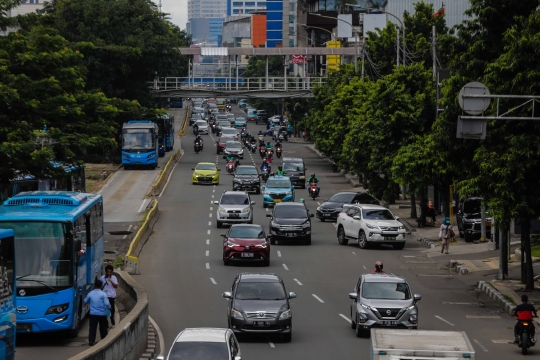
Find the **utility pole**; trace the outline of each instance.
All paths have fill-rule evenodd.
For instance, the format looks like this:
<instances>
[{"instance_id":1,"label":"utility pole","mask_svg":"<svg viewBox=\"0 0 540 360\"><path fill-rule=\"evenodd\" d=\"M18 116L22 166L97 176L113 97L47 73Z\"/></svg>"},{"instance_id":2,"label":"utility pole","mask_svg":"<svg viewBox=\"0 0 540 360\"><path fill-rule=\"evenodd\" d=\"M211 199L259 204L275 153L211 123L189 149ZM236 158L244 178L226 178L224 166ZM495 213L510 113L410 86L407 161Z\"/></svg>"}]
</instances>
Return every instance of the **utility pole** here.
<instances>
[{"instance_id":1,"label":"utility pole","mask_svg":"<svg viewBox=\"0 0 540 360\"><path fill-rule=\"evenodd\" d=\"M365 47L365 38L362 38L362 63L361 76L362 80L364 80L365 66L364 67Z\"/></svg>"},{"instance_id":2,"label":"utility pole","mask_svg":"<svg viewBox=\"0 0 540 360\"><path fill-rule=\"evenodd\" d=\"M269 87L269 77L268 73L269 69L269 65L268 54L266 57L266 58L265 77L266 75L266 89L270 88Z\"/></svg>"},{"instance_id":3,"label":"utility pole","mask_svg":"<svg viewBox=\"0 0 540 360\"><path fill-rule=\"evenodd\" d=\"M400 40L399 38L400 32L399 28L396 28L397 30L396 40L397 44L397 57L396 61L397 63L397 67L399 67L400 61Z\"/></svg>"},{"instance_id":4,"label":"utility pole","mask_svg":"<svg viewBox=\"0 0 540 360\"><path fill-rule=\"evenodd\" d=\"M484 200L482 200L481 205L481 232L480 241L485 241L486 239L486 211L485 204Z\"/></svg>"},{"instance_id":5,"label":"utility pole","mask_svg":"<svg viewBox=\"0 0 540 360\"><path fill-rule=\"evenodd\" d=\"M432 29L432 49L433 67L433 76L435 80L436 78L436 28L433 24Z\"/></svg>"}]
</instances>

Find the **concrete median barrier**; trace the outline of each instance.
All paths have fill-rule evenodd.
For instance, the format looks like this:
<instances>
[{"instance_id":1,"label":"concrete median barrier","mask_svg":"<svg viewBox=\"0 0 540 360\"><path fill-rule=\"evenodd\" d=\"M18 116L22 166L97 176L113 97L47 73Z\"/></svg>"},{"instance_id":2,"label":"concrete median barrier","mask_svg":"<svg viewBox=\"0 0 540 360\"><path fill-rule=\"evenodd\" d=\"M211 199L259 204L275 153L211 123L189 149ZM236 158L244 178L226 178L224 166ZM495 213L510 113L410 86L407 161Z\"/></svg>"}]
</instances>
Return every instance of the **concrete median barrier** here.
<instances>
[{"instance_id":1,"label":"concrete median barrier","mask_svg":"<svg viewBox=\"0 0 540 360\"><path fill-rule=\"evenodd\" d=\"M125 308L128 313L114 328L110 330L107 336L92 347L87 350L72 357L68 360L138 360L147 349L148 333L148 300L146 291L127 273L123 271L116 271L115 274L119 283L119 292L118 301L122 302Z\"/></svg>"},{"instance_id":2,"label":"concrete median barrier","mask_svg":"<svg viewBox=\"0 0 540 360\"><path fill-rule=\"evenodd\" d=\"M154 203L153 206L148 212L145 217L140 228L139 229L131 242L127 253L125 257L125 271L131 274L139 274L138 263L138 256L143 247L145 243L148 239L150 235L154 225L157 221L159 217L158 201L153 199Z\"/></svg>"},{"instance_id":3,"label":"concrete median barrier","mask_svg":"<svg viewBox=\"0 0 540 360\"><path fill-rule=\"evenodd\" d=\"M173 168L175 163L180 159L182 154L181 149L177 149L173 155L171 155L165 166L161 172L159 176L152 186L150 191L146 196L159 196L165 185Z\"/></svg>"},{"instance_id":4,"label":"concrete median barrier","mask_svg":"<svg viewBox=\"0 0 540 360\"><path fill-rule=\"evenodd\" d=\"M184 121L180 128L180 130L178 136L183 137L181 136L185 136L191 115L191 106L189 105L187 105L184 117Z\"/></svg>"}]
</instances>

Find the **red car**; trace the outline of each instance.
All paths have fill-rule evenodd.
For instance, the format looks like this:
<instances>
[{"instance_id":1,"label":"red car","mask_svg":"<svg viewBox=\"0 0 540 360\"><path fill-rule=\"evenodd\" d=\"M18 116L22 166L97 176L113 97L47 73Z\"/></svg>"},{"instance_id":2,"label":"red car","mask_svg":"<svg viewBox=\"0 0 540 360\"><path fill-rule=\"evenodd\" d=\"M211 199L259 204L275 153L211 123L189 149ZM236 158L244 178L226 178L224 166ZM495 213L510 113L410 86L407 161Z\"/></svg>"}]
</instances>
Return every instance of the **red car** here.
<instances>
[{"instance_id":1,"label":"red car","mask_svg":"<svg viewBox=\"0 0 540 360\"><path fill-rule=\"evenodd\" d=\"M223 259L224 265L228 265L232 262L257 262L261 263L265 266L269 266L270 260L270 243L261 225L245 224L233 224L227 233L221 235L223 238Z\"/></svg>"},{"instance_id":2,"label":"red car","mask_svg":"<svg viewBox=\"0 0 540 360\"><path fill-rule=\"evenodd\" d=\"M226 144L227 141L231 141L233 139L229 138L219 138L216 142L217 150L217 154L221 154L224 151Z\"/></svg>"}]
</instances>

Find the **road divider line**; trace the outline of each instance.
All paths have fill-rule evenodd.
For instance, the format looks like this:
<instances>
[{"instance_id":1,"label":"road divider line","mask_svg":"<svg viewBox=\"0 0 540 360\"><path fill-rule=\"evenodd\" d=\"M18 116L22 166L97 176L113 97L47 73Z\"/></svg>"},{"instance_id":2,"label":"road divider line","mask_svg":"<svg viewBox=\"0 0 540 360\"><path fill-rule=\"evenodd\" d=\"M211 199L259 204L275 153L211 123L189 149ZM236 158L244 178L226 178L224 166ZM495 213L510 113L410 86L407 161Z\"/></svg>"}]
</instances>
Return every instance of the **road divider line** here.
<instances>
[{"instance_id":1,"label":"road divider line","mask_svg":"<svg viewBox=\"0 0 540 360\"><path fill-rule=\"evenodd\" d=\"M488 349L483 345L476 339L473 339L473 340L484 352L488 352Z\"/></svg>"},{"instance_id":2,"label":"road divider line","mask_svg":"<svg viewBox=\"0 0 540 360\"><path fill-rule=\"evenodd\" d=\"M363 267L366 271L367 269L365 265L364 264Z\"/></svg>"},{"instance_id":3,"label":"road divider line","mask_svg":"<svg viewBox=\"0 0 540 360\"><path fill-rule=\"evenodd\" d=\"M148 200L149 199L144 199L138 211L139 214L141 211L142 211L146 204Z\"/></svg>"},{"instance_id":4,"label":"road divider line","mask_svg":"<svg viewBox=\"0 0 540 360\"><path fill-rule=\"evenodd\" d=\"M476 303L474 302L442 302L442 304L453 305L480 305L477 301Z\"/></svg>"},{"instance_id":5,"label":"road divider line","mask_svg":"<svg viewBox=\"0 0 540 360\"><path fill-rule=\"evenodd\" d=\"M298 283L298 284L302 286L303 285L300 281L295 278L294 280L293 278L294 281Z\"/></svg>"},{"instance_id":6,"label":"road divider line","mask_svg":"<svg viewBox=\"0 0 540 360\"><path fill-rule=\"evenodd\" d=\"M511 344L512 342L512 340L492 340L493 343L498 344L507 344L507 343Z\"/></svg>"},{"instance_id":7,"label":"road divider line","mask_svg":"<svg viewBox=\"0 0 540 360\"><path fill-rule=\"evenodd\" d=\"M285 265L287 264L282 264L285 270L289 270L287 266Z\"/></svg>"},{"instance_id":8,"label":"road divider line","mask_svg":"<svg viewBox=\"0 0 540 360\"><path fill-rule=\"evenodd\" d=\"M278 257L281 257L281 253L282 252L278 251L277 252Z\"/></svg>"},{"instance_id":9,"label":"road divider line","mask_svg":"<svg viewBox=\"0 0 540 360\"><path fill-rule=\"evenodd\" d=\"M352 254L356 256L356 254L353 250Z\"/></svg>"},{"instance_id":10,"label":"road divider line","mask_svg":"<svg viewBox=\"0 0 540 360\"><path fill-rule=\"evenodd\" d=\"M113 181L116 176L117 176L118 172L116 172L106 183L97 193L97 194L101 194L101 193L104 189L104 188L109 186L109 184Z\"/></svg>"},{"instance_id":11,"label":"road divider line","mask_svg":"<svg viewBox=\"0 0 540 360\"><path fill-rule=\"evenodd\" d=\"M132 226L132 224L130 224L127 231L129 232L131 230ZM123 240L125 240L126 239L128 235L127 234L123 236Z\"/></svg>"},{"instance_id":12,"label":"road divider line","mask_svg":"<svg viewBox=\"0 0 540 360\"><path fill-rule=\"evenodd\" d=\"M206 241L207 246L208 245L210 244L210 240L208 238Z\"/></svg>"},{"instance_id":13,"label":"road divider line","mask_svg":"<svg viewBox=\"0 0 540 360\"><path fill-rule=\"evenodd\" d=\"M466 318L471 319L500 319L500 316L482 316L470 315L466 315Z\"/></svg>"},{"instance_id":14,"label":"road divider line","mask_svg":"<svg viewBox=\"0 0 540 360\"><path fill-rule=\"evenodd\" d=\"M211 221L210 222L209 220L208 225L211 226ZM210 213L210 215L211 215L211 214Z\"/></svg>"},{"instance_id":15,"label":"road divider line","mask_svg":"<svg viewBox=\"0 0 540 360\"><path fill-rule=\"evenodd\" d=\"M213 211L213 207L210 207L210 211Z\"/></svg>"},{"instance_id":16,"label":"road divider line","mask_svg":"<svg viewBox=\"0 0 540 360\"><path fill-rule=\"evenodd\" d=\"M206 269L210 269L210 264L208 263L206 263Z\"/></svg>"},{"instance_id":17,"label":"road divider line","mask_svg":"<svg viewBox=\"0 0 540 360\"><path fill-rule=\"evenodd\" d=\"M347 322L352 323L352 321L346 316L342 314L340 314L338 315L347 321Z\"/></svg>"},{"instance_id":18,"label":"road divider line","mask_svg":"<svg viewBox=\"0 0 540 360\"><path fill-rule=\"evenodd\" d=\"M214 194L215 193L215 189L213 189Z\"/></svg>"},{"instance_id":19,"label":"road divider line","mask_svg":"<svg viewBox=\"0 0 540 360\"><path fill-rule=\"evenodd\" d=\"M332 223L332 225L336 228L337 228L337 224L336 223Z\"/></svg>"},{"instance_id":20,"label":"road divider line","mask_svg":"<svg viewBox=\"0 0 540 360\"><path fill-rule=\"evenodd\" d=\"M268 342L271 348L275 348L275 346L273 342L269 340L268 341Z\"/></svg>"},{"instance_id":21,"label":"road divider line","mask_svg":"<svg viewBox=\"0 0 540 360\"><path fill-rule=\"evenodd\" d=\"M321 205L320 202L318 202L316 203L320 206Z\"/></svg>"},{"instance_id":22,"label":"road divider line","mask_svg":"<svg viewBox=\"0 0 540 360\"><path fill-rule=\"evenodd\" d=\"M208 249L205 253L206 256L209 256L209 252Z\"/></svg>"},{"instance_id":23,"label":"road divider line","mask_svg":"<svg viewBox=\"0 0 540 360\"><path fill-rule=\"evenodd\" d=\"M161 197L167 187L169 183L173 173L175 169L179 162L180 161L177 161L171 170L169 174L166 182L158 197L159 198Z\"/></svg>"},{"instance_id":24,"label":"road divider line","mask_svg":"<svg viewBox=\"0 0 540 360\"><path fill-rule=\"evenodd\" d=\"M159 340L160 352L161 353L157 354L162 356L166 350L165 348L164 337L162 332L160 328L154 320L149 316L148 317L149 321L150 321L157 333L157 336Z\"/></svg>"},{"instance_id":25,"label":"road divider line","mask_svg":"<svg viewBox=\"0 0 540 360\"><path fill-rule=\"evenodd\" d=\"M435 315L435 317L444 322L452 326L456 326L454 324L446 320L439 316Z\"/></svg>"},{"instance_id":26,"label":"road divider line","mask_svg":"<svg viewBox=\"0 0 540 360\"><path fill-rule=\"evenodd\" d=\"M207 233L208 235L211 234L211 230L207 230Z\"/></svg>"},{"instance_id":27,"label":"road divider line","mask_svg":"<svg viewBox=\"0 0 540 360\"><path fill-rule=\"evenodd\" d=\"M211 282L215 285L217 285L217 282L212 278L210 278Z\"/></svg>"},{"instance_id":28,"label":"road divider line","mask_svg":"<svg viewBox=\"0 0 540 360\"><path fill-rule=\"evenodd\" d=\"M214 198L214 195L212 195L211 198Z\"/></svg>"},{"instance_id":29,"label":"road divider line","mask_svg":"<svg viewBox=\"0 0 540 360\"><path fill-rule=\"evenodd\" d=\"M319 302L324 303L324 301L316 295L314 294L312 294L313 297L319 301Z\"/></svg>"}]
</instances>

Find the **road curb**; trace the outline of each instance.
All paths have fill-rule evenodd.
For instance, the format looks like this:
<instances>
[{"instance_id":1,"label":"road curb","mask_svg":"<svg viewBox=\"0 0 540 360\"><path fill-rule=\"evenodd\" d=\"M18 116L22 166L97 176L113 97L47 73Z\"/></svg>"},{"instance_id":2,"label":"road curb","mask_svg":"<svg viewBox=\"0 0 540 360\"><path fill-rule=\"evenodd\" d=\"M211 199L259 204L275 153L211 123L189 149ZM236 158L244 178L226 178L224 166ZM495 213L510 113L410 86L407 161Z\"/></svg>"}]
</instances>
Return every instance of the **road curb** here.
<instances>
[{"instance_id":1,"label":"road curb","mask_svg":"<svg viewBox=\"0 0 540 360\"><path fill-rule=\"evenodd\" d=\"M156 352L155 356L164 355L165 351L166 353L164 342L164 338L163 333L162 333L160 328L153 318L149 316L149 321L152 325L155 330L156 334L156 339L158 340L158 344L159 348Z\"/></svg>"},{"instance_id":2,"label":"road curb","mask_svg":"<svg viewBox=\"0 0 540 360\"><path fill-rule=\"evenodd\" d=\"M428 238L420 237L417 241L421 242L427 246L425 247L431 248L435 248L437 246L437 242L432 240Z\"/></svg>"},{"instance_id":3,"label":"road curb","mask_svg":"<svg viewBox=\"0 0 540 360\"><path fill-rule=\"evenodd\" d=\"M464 275L469 273L469 271L467 267L462 264L458 263L458 261L454 260L450 260L449 263L449 267L453 269L454 269L454 271L461 275Z\"/></svg>"},{"instance_id":4,"label":"road curb","mask_svg":"<svg viewBox=\"0 0 540 360\"><path fill-rule=\"evenodd\" d=\"M341 172L347 181L353 188L360 187L361 185L358 179L355 175L350 174ZM332 164L332 161L326 157L323 153L314 148L314 145L305 145L307 148L323 159L327 161Z\"/></svg>"},{"instance_id":5,"label":"road curb","mask_svg":"<svg viewBox=\"0 0 540 360\"><path fill-rule=\"evenodd\" d=\"M478 288L489 296L491 299L496 301L497 305L504 309L509 315L512 315L514 309L514 305L505 299L502 294L485 281L478 281Z\"/></svg>"}]
</instances>

